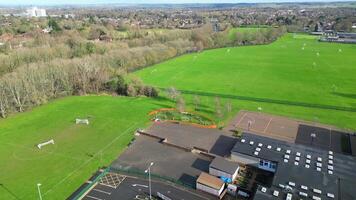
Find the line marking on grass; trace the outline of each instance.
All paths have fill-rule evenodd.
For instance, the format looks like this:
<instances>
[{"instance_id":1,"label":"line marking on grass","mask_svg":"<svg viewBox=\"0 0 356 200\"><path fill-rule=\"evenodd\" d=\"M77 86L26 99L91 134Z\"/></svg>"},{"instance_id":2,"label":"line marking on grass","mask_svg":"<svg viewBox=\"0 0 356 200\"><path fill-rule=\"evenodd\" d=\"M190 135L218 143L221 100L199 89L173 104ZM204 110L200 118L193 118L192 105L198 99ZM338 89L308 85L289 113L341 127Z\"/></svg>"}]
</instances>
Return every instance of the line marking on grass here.
<instances>
[{"instance_id":1,"label":"line marking on grass","mask_svg":"<svg viewBox=\"0 0 356 200\"><path fill-rule=\"evenodd\" d=\"M84 159L70 156L67 156L63 154L59 153L52 152L48 152L44 150L41 151L41 152L46 154L50 154L56 156L62 157L74 160L84 161ZM31 151L36 152L36 149L32 148L22 145L11 143L0 142L0 144L2 144L17 147L24 149L30 150ZM35 158L25 159L19 158L13 151L13 157L18 160L34 160L39 157L38 156ZM40 159L46 156L48 155L43 155L45 156L41 156Z\"/></svg>"},{"instance_id":2,"label":"line marking on grass","mask_svg":"<svg viewBox=\"0 0 356 200\"><path fill-rule=\"evenodd\" d=\"M119 135L113 140L108 144L101 149L96 152L93 156L80 165L79 165L77 169L74 170L65 177L60 181L56 183L53 187L45 192L42 196L44 196L48 194L50 192L56 187L61 184L67 179L71 176L76 172L86 165L95 158L99 155L99 153L103 152L104 150L108 148L122 136L128 133L132 128L138 124L137 122L135 123L134 123L123 132Z\"/></svg>"}]
</instances>

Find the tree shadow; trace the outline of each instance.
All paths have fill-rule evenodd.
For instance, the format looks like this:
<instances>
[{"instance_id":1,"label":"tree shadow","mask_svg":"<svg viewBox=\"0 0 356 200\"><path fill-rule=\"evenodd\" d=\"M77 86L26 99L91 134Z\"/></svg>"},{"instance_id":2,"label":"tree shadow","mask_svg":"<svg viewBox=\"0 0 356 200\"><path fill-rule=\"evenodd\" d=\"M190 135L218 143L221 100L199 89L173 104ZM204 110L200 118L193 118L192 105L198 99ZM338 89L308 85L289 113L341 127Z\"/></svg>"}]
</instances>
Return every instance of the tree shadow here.
<instances>
[{"instance_id":1,"label":"tree shadow","mask_svg":"<svg viewBox=\"0 0 356 200\"><path fill-rule=\"evenodd\" d=\"M269 103L284 105L295 106L310 108L322 109L331 110L345 111L352 112L356 112L356 108L354 107L337 106L333 105L320 104L316 103L300 102L294 101L284 100L265 98L254 97L235 95L227 94L223 94L208 92L196 91L182 90L178 90L183 94L193 94L201 96L216 97L235 99L239 100L256 102Z\"/></svg>"},{"instance_id":2,"label":"tree shadow","mask_svg":"<svg viewBox=\"0 0 356 200\"><path fill-rule=\"evenodd\" d=\"M334 92L331 94L335 95L347 98L356 99L356 94L342 93L338 92Z\"/></svg>"}]
</instances>

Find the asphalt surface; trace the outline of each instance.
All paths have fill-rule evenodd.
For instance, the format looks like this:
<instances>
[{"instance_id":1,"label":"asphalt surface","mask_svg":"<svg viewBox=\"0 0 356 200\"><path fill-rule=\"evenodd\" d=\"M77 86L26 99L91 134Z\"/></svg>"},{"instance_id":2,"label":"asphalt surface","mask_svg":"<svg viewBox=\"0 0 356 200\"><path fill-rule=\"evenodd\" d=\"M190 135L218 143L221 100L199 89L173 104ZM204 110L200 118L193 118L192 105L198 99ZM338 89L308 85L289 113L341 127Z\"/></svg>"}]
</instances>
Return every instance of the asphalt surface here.
<instances>
[{"instance_id":1,"label":"asphalt surface","mask_svg":"<svg viewBox=\"0 0 356 200\"><path fill-rule=\"evenodd\" d=\"M112 163L112 168L123 169L137 169L143 172L147 167L149 163L154 162L155 164L152 168L152 173L155 174L172 178L180 181L186 184L194 186L197 178L202 172L208 172L210 160L206 158L193 153L184 151L180 149L162 144L157 140L147 136L141 135L136 138L134 143L123 153L121 154L119 158Z\"/></svg>"},{"instance_id":2,"label":"asphalt surface","mask_svg":"<svg viewBox=\"0 0 356 200\"><path fill-rule=\"evenodd\" d=\"M87 193L83 200L124 200L145 199L141 197L148 197L149 193L148 180L132 177L126 177L119 185L116 189L112 187L100 184L96 185L89 193ZM175 200L202 200L217 199L213 197L183 188L175 186L152 180L152 195L157 197L157 191L170 199Z\"/></svg>"}]
</instances>

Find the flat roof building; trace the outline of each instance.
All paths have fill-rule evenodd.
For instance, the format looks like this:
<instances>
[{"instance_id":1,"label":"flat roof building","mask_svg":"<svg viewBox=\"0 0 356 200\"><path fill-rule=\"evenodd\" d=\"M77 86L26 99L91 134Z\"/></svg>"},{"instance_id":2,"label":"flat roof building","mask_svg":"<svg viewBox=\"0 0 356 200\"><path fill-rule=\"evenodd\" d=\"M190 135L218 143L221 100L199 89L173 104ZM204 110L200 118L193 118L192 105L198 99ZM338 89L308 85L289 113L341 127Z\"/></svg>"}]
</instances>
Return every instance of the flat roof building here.
<instances>
[{"instance_id":1,"label":"flat roof building","mask_svg":"<svg viewBox=\"0 0 356 200\"><path fill-rule=\"evenodd\" d=\"M352 192L352 188L356 185L356 158L352 156L312 147L298 144L290 143L260 136L245 132L239 142L237 142L231 152L231 158L243 164L255 167L266 171L273 172L273 179L272 186L267 188L260 185L255 194L254 200L283 199L292 196L291 199L309 197L312 199L335 199L352 200L356 199L356 193Z\"/></svg>"},{"instance_id":2,"label":"flat roof building","mask_svg":"<svg viewBox=\"0 0 356 200\"><path fill-rule=\"evenodd\" d=\"M238 174L239 166L236 162L232 162L225 159L221 157L217 157L210 163L209 168L209 174L219 177L222 177L230 179L232 181L236 178L237 174Z\"/></svg>"},{"instance_id":3,"label":"flat roof building","mask_svg":"<svg viewBox=\"0 0 356 200\"><path fill-rule=\"evenodd\" d=\"M224 186L225 186L224 182L220 179L216 177L211 175L204 172L202 172L198 178L196 182L196 186L197 190L200 190L214 195L218 197L222 197L224 193Z\"/></svg>"}]
</instances>

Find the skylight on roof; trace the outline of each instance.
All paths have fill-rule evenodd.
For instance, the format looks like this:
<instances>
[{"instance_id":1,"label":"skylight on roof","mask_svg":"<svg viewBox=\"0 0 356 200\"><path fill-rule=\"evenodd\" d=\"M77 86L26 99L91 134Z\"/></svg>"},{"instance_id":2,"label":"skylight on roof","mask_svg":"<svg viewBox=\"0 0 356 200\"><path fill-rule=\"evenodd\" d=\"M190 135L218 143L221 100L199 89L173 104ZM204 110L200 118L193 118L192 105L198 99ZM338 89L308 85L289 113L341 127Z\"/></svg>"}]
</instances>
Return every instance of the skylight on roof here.
<instances>
[{"instance_id":1,"label":"skylight on roof","mask_svg":"<svg viewBox=\"0 0 356 200\"><path fill-rule=\"evenodd\" d=\"M273 195L274 196L278 197L279 195L279 191L274 190Z\"/></svg>"},{"instance_id":2,"label":"skylight on roof","mask_svg":"<svg viewBox=\"0 0 356 200\"><path fill-rule=\"evenodd\" d=\"M289 183L288 181L288 185L295 187L296 184L295 183L290 181Z\"/></svg>"},{"instance_id":3,"label":"skylight on roof","mask_svg":"<svg viewBox=\"0 0 356 200\"><path fill-rule=\"evenodd\" d=\"M304 197L308 197L308 194L304 192L301 192L300 190L299 195Z\"/></svg>"},{"instance_id":4,"label":"skylight on roof","mask_svg":"<svg viewBox=\"0 0 356 200\"><path fill-rule=\"evenodd\" d=\"M332 198L336 197L335 196L335 195L331 193L327 193L327 197Z\"/></svg>"},{"instance_id":5,"label":"skylight on roof","mask_svg":"<svg viewBox=\"0 0 356 200\"><path fill-rule=\"evenodd\" d=\"M322 194L322 191L318 189L314 188L313 191L313 192L318 194Z\"/></svg>"},{"instance_id":6,"label":"skylight on roof","mask_svg":"<svg viewBox=\"0 0 356 200\"><path fill-rule=\"evenodd\" d=\"M261 190L264 194L267 190L267 188L266 187L262 187Z\"/></svg>"}]
</instances>

